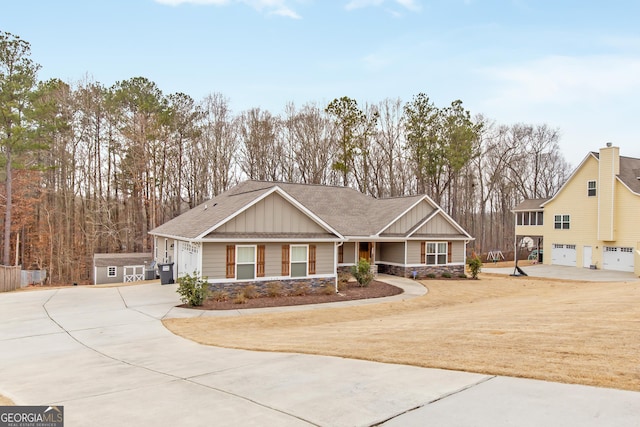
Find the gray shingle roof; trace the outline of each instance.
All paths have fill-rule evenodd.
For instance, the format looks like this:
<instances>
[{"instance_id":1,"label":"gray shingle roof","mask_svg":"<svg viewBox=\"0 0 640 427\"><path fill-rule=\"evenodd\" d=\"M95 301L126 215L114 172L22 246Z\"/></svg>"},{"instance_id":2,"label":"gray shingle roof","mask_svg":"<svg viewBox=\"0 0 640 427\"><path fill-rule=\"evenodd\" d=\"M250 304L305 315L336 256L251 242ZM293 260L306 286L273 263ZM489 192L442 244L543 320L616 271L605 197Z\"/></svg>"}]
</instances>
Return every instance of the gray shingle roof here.
<instances>
[{"instance_id":1,"label":"gray shingle roof","mask_svg":"<svg viewBox=\"0 0 640 427\"><path fill-rule=\"evenodd\" d=\"M115 254L111 253L99 253L94 255L94 266L97 267L122 266L128 266L150 264L154 258L151 253L119 253Z\"/></svg>"},{"instance_id":2,"label":"gray shingle roof","mask_svg":"<svg viewBox=\"0 0 640 427\"><path fill-rule=\"evenodd\" d=\"M539 199L526 199L512 209L512 212L525 211L530 211L543 210L542 205L551 198L541 198Z\"/></svg>"},{"instance_id":3,"label":"gray shingle roof","mask_svg":"<svg viewBox=\"0 0 640 427\"><path fill-rule=\"evenodd\" d=\"M640 194L640 180L638 179L640 176L640 159L628 157L620 156L620 173L618 176L622 182L630 188L634 192Z\"/></svg>"},{"instance_id":4,"label":"gray shingle roof","mask_svg":"<svg viewBox=\"0 0 640 427\"><path fill-rule=\"evenodd\" d=\"M424 196L414 196L383 199L376 199L347 187L256 181L249 180L241 183L223 193L152 230L150 234L180 237L190 239L196 238L247 205L251 204L277 186L286 193L343 236L369 236L377 233Z\"/></svg>"}]
</instances>

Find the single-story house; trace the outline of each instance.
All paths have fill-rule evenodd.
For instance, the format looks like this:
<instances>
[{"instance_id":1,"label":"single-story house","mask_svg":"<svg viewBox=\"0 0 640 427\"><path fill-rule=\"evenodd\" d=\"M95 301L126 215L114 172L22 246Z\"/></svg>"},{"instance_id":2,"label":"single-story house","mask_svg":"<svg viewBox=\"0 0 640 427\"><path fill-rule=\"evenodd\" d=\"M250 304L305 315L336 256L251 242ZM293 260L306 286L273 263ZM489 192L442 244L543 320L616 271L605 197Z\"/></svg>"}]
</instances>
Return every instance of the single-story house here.
<instances>
[{"instance_id":1,"label":"single-story house","mask_svg":"<svg viewBox=\"0 0 640 427\"><path fill-rule=\"evenodd\" d=\"M121 253L117 254L107 253L94 254L93 262L94 272L94 284L104 284L129 282L145 280L145 270L152 267L153 257L151 253Z\"/></svg>"},{"instance_id":2,"label":"single-story house","mask_svg":"<svg viewBox=\"0 0 640 427\"><path fill-rule=\"evenodd\" d=\"M473 238L432 200L426 195L380 199L376 199L346 187L298 184L248 180L150 231L154 238L154 260L160 264L174 262L174 278L195 273L207 278L210 283L231 287L251 283L262 286L271 281L282 281L286 288L301 280L313 286L337 283L338 273L347 271L361 259L369 261L375 271L407 277L424 277L430 273L439 274L446 272L456 275L465 272L466 246Z\"/></svg>"}]
</instances>

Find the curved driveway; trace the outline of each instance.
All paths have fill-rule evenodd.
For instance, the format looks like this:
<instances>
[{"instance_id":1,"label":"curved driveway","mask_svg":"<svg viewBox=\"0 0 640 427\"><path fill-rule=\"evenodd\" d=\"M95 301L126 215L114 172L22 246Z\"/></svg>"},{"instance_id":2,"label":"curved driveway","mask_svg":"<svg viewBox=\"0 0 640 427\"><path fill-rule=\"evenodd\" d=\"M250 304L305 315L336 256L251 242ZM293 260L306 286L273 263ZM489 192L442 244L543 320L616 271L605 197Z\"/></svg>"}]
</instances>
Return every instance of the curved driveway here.
<instances>
[{"instance_id":1,"label":"curved driveway","mask_svg":"<svg viewBox=\"0 0 640 427\"><path fill-rule=\"evenodd\" d=\"M179 303L174 286L146 284L116 288L74 288L0 294L0 393L23 405L64 405L66 426L361 426L383 424L390 426L456 426L599 425L636 426L640 415L640 393L467 373L310 355L254 352L203 346L173 335L159 321L171 311L174 317L182 314L172 308Z\"/></svg>"}]
</instances>

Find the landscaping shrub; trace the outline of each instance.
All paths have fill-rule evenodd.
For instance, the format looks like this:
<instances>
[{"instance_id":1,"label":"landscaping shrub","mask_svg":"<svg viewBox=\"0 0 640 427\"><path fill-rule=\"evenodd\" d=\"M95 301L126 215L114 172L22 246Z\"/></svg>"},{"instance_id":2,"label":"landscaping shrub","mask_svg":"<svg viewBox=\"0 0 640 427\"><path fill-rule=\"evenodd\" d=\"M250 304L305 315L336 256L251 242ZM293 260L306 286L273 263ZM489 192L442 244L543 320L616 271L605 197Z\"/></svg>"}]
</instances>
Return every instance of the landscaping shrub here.
<instances>
[{"instance_id":1,"label":"landscaping shrub","mask_svg":"<svg viewBox=\"0 0 640 427\"><path fill-rule=\"evenodd\" d=\"M303 282L296 282L293 287L291 294L292 295L297 296L301 296L306 295L310 293L310 288L308 284Z\"/></svg>"},{"instance_id":2,"label":"landscaping shrub","mask_svg":"<svg viewBox=\"0 0 640 427\"><path fill-rule=\"evenodd\" d=\"M243 304L247 303L248 299L245 295L243 291L237 293L233 301L233 303L238 304Z\"/></svg>"},{"instance_id":3,"label":"landscaping shrub","mask_svg":"<svg viewBox=\"0 0 640 427\"><path fill-rule=\"evenodd\" d=\"M358 283L360 287L365 287L370 284L374 277L373 273L371 271L370 267L370 263L363 258L361 258L357 265L352 267L352 274Z\"/></svg>"},{"instance_id":4,"label":"landscaping shrub","mask_svg":"<svg viewBox=\"0 0 640 427\"><path fill-rule=\"evenodd\" d=\"M347 284L351 277L350 273L342 272L338 274L338 284Z\"/></svg>"},{"instance_id":5,"label":"landscaping shrub","mask_svg":"<svg viewBox=\"0 0 640 427\"><path fill-rule=\"evenodd\" d=\"M436 278L436 274L434 273L429 273L425 276L428 278L434 279Z\"/></svg>"},{"instance_id":6,"label":"landscaping shrub","mask_svg":"<svg viewBox=\"0 0 640 427\"><path fill-rule=\"evenodd\" d=\"M318 289L318 293L320 294L327 295L332 295L336 292L335 285L331 284L326 284L324 285Z\"/></svg>"},{"instance_id":7,"label":"landscaping shrub","mask_svg":"<svg viewBox=\"0 0 640 427\"><path fill-rule=\"evenodd\" d=\"M338 291L341 292L346 291L348 288L348 281L339 281L338 284Z\"/></svg>"},{"instance_id":8,"label":"landscaping shrub","mask_svg":"<svg viewBox=\"0 0 640 427\"><path fill-rule=\"evenodd\" d=\"M247 299L253 299L258 297L259 296L258 291L256 286L252 284L250 284L243 287L242 292Z\"/></svg>"},{"instance_id":9,"label":"landscaping shrub","mask_svg":"<svg viewBox=\"0 0 640 427\"><path fill-rule=\"evenodd\" d=\"M228 301L230 296L228 292L224 290L216 290L210 293L210 299L217 302L223 302Z\"/></svg>"},{"instance_id":10,"label":"landscaping shrub","mask_svg":"<svg viewBox=\"0 0 640 427\"><path fill-rule=\"evenodd\" d=\"M478 278L478 274L481 272L482 262L479 256L476 255L476 256L469 258L468 263L469 270L471 274L471 278L477 280Z\"/></svg>"},{"instance_id":11,"label":"landscaping shrub","mask_svg":"<svg viewBox=\"0 0 640 427\"><path fill-rule=\"evenodd\" d=\"M272 281L274 282L268 282L266 285L266 292L269 297L278 297L283 295L283 288L282 283L277 281Z\"/></svg>"},{"instance_id":12,"label":"landscaping shrub","mask_svg":"<svg viewBox=\"0 0 640 427\"><path fill-rule=\"evenodd\" d=\"M209 285L206 277L200 278L196 271L193 276L187 274L184 276L177 279L178 285L177 291L181 297L182 302L191 306L201 306L209 293Z\"/></svg>"},{"instance_id":13,"label":"landscaping shrub","mask_svg":"<svg viewBox=\"0 0 640 427\"><path fill-rule=\"evenodd\" d=\"M466 274L462 273L458 275L458 278L465 279L467 279L468 278Z\"/></svg>"},{"instance_id":14,"label":"landscaping shrub","mask_svg":"<svg viewBox=\"0 0 640 427\"><path fill-rule=\"evenodd\" d=\"M443 272L441 275L442 278L452 278L452 277L451 273L447 272Z\"/></svg>"}]
</instances>

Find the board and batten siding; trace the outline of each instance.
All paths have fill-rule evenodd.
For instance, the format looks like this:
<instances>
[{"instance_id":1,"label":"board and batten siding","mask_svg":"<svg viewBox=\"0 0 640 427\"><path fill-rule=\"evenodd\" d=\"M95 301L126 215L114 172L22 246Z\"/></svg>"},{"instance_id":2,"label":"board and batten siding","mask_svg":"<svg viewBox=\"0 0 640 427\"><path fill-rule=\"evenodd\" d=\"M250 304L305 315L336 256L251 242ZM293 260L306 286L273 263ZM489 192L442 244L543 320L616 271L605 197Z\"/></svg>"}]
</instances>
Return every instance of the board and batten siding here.
<instances>
[{"instance_id":1,"label":"board and batten siding","mask_svg":"<svg viewBox=\"0 0 640 427\"><path fill-rule=\"evenodd\" d=\"M207 277L211 280L226 279L226 251L227 243L204 243L203 247L202 262L202 275ZM242 245L254 245L265 244L265 277L280 277L282 272L282 245L296 245L301 243L282 242L272 243L252 242L254 243L242 243ZM316 245L316 275L327 275L334 274L334 248L335 246L333 242L318 242L310 244Z\"/></svg>"},{"instance_id":2,"label":"board and batten siding","mask_svg":"<svg viewBox=\"0 0 640 427\"><path fill-rule=\"evenodd\" d=\"M460 235L460 232L440 213L439 213L417 230L415 234L449 234Z\"/></svg>"},{"instance_id":3,"label":"board and batten siding","mask_svg":"<svg viewBox=\"0 0 640 427\"><path fill-rule=\"evenodd\" d=\"M406 234L410 229L423 220L434 211L434 208L424 200L414 207L408 212L396 221L387 229L381 235L394 234Z\"/></svg>"},{"instance_id":4,"label":"board and batten siding","mask_svg":"<svg viewBox=\"0 0 640 427\"><path fill-rule=\"evenodd\" d=\"M274 233L327 233L323 228L281 196L274 193L257 203L216 229L217 232L238 233L251 233L255 232Z\"/></svg>"},{"instance_id":5,"label":"board and batten siding","mask_svg":"<svg viewBox=\"0 0 640 427\"><path fill-rule=\"evenodd\" d=\"M405 242L382 242L377 244L376 261L383 263L387 262L399 264L405 264Z\"/></svg>"}]
</instances>

